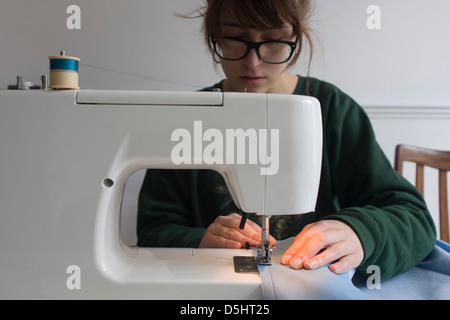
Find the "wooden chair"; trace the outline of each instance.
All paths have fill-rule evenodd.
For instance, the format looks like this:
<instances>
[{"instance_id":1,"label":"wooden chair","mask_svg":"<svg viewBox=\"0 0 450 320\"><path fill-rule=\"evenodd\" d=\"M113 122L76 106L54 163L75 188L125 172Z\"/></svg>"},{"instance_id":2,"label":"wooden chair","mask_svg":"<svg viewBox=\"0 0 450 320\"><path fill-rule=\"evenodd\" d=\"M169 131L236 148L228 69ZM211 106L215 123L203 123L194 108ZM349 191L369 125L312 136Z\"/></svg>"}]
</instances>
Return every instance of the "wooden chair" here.
<instances>
[{"instance_id":1,"label":"wooden chair","mask_svg":"<svg viewBox=\"0 0 450 320\"><path fill-rule=\"evenodd\" d=\"M449 235L448 204L447 181L447 172L450 171L450 151L442 151L436 150L401 144L396 146L394 167L401 175L403 171L403 162L408 161L416 163L416 188L424 195L424 166L435 168L439 170L439 197L440 219L440 239L446 242L450 242Z\"/></svg>"}]
</instances>

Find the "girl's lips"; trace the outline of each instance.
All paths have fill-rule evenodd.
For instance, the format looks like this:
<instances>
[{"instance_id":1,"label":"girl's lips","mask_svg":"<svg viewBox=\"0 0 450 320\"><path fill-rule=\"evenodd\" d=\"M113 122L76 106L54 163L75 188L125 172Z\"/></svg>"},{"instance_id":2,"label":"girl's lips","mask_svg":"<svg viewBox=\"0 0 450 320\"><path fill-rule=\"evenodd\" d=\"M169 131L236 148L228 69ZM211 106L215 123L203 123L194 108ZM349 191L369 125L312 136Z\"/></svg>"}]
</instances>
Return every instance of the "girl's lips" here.
<instances>
[{"instance_id":1,"label":"girl's lips","mask_svg":"<svg viewBox=\"0 0 450 320\"><path fill-rule=\"evenodd\" d=\"M240 77L241 81L242 81L247 84L260 84L266 78L262 77L254 77L246 76L242 76Z\"/></svg>"}]
</instances>

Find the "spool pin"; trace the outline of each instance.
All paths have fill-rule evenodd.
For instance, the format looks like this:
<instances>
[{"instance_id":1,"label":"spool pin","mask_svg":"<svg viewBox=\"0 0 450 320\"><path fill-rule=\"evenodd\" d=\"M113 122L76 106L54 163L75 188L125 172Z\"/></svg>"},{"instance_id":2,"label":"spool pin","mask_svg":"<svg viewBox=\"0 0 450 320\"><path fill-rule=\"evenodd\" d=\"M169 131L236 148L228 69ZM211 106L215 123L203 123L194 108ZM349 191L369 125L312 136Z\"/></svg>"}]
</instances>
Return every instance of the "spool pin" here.
<instances>
[{"instance_id":1,"label":"spool pin","mask_svg":"<svg viewBox=\"0 0 450 320\"><path fill-rule=\"evenodd\" d=\"M54 89L69 89L75 90L80 89L78 82L78 64L80 60L79 58L70 56L65 56L64 51L61 51L61 56L49 56L50 64L50 84L49 88Z\"/></svg>"}]
</instances>

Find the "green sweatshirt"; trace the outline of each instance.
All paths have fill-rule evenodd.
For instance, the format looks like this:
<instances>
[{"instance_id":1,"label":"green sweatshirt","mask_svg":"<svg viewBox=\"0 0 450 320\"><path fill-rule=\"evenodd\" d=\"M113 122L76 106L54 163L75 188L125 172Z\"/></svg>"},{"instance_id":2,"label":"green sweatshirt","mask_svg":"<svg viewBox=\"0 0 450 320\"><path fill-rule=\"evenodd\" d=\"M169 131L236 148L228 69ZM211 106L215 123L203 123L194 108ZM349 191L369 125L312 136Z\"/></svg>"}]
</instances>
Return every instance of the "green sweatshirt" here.
<instances>
[{"instance_id":1,"label":"green sweatshirt","mask_svg":"<svg viewBox=\"0 0 450 320\"><path fill-rule=\"evenodd\" d=\"M381 268L381 279L387 279L409 270L429 254L436 242L436 230L423 198L412 185L394 170L376 141L371 124L365 112L354 100L334 86L314 78L307 79L300 76L294 94L307 95L307 84L309 95L316 97L321 103L323 127L323 159L319 192L315 212L303 215L283 216L272 216L270 230L272 235L279 240L295 236L309 223L326 219L335 219L346 223L355 231L361 241L364 251L364 259L357 271L367 276L367 267L374 264ZM211 170L149 170L144 180L139 199L137 230L138 236L138 246L167 247L198 247L206 229L218 216L240 211L233 202L221 174ZM221 89L221 82L204 90Z\"/></svg>"}]
</instances>

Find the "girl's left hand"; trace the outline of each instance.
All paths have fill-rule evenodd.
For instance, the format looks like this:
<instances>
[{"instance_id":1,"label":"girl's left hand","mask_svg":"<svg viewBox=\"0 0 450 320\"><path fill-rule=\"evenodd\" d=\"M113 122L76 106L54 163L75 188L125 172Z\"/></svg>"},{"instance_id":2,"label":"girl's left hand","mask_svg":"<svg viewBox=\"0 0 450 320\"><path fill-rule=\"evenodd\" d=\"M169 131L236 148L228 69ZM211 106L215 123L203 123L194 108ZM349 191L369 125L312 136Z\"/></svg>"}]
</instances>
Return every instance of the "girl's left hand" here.
<instances>
[{"instance_id":1,"label":"girl's left hand","mask_svg":"<svg viewBox=\"0 0 450 320\"><path fill-rule=\"evenodd\" d=\"M289 266L294 269L306 268L307 269L315 269L326 265L332 263L329 267L331 271L337 274L343 273L359 266L363 260L364 256L363 248L358 236L347 224L337 220L324 220L307 225L295 238L294 242L286 251L281 258L281 263Z\"/></svg>"}]
</instances>

